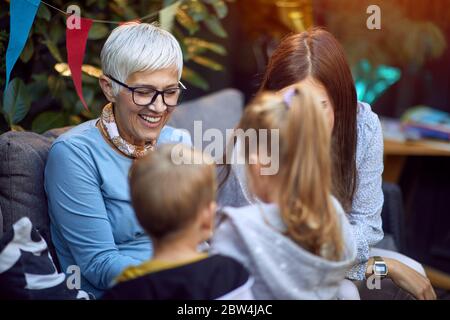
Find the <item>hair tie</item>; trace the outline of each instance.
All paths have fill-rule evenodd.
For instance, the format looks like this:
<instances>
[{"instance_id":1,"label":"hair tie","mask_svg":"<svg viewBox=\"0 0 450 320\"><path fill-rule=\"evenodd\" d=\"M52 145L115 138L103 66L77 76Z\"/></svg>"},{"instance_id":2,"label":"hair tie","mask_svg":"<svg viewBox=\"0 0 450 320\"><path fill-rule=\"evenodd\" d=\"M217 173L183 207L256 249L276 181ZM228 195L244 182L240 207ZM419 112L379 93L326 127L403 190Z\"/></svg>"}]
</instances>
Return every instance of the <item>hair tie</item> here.
<instances>
[{"instance_id":1,"label":"hair tie","mask_svg":"<svg viewBox=\"0 0 450 320\"><path fill-rule=\"evenodd\" d=\"M283 100L287 108L290 109L292 105L292 102L293 98L297 93L298 92L297 89L293 88L290 88L283 96Z\"/></svg>"}]
</instances>

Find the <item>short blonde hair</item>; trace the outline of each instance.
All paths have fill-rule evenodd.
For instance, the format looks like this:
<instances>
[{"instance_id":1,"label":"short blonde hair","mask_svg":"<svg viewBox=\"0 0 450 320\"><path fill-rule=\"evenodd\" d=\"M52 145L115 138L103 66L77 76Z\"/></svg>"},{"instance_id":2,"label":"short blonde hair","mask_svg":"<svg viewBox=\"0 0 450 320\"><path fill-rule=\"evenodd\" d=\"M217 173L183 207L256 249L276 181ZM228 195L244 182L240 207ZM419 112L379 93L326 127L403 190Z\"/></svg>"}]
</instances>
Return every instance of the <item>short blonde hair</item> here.
<instances>
[{"instance_id":1,"label":"short blonde hair","mask_svg":"<svg viewBox=\"0 0 450 320\"><path fill-rule=\"evenodd\" d=\"M181 230L195 220L199 211L215 201L216 191L215 173L214 166L205 159L206 155L188 146L172 145L165 145L136 161L130 169L130 183L131 199L138 221L151 237L155 239L161 239L171 234ZM178 152L182 151L183 155L195 159L194 164L176 164L172 159L172 150L176 146Z\"/></svg>"}]
</instances>

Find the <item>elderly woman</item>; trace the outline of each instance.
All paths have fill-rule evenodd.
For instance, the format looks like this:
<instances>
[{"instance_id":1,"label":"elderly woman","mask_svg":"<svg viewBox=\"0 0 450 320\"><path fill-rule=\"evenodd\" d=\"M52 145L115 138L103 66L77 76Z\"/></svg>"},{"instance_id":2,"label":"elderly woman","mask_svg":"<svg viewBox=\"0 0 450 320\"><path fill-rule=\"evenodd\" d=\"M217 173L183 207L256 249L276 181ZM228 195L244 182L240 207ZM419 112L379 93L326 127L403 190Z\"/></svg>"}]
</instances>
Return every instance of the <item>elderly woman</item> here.
<instances>
[{"instance_id":1,"label":"elderly woman","mask_svg":"<svg viewBox=\"0 0 450 320\"><path fill-rule=\"evenodd\" d=\"M45 189L47 193L52 236L61 266L65 272L70 265L79 266L81 273L81 287L98 297L126 267L138 264L152 256L152 246L149 238L137 222L130 200L128 181L129 169L134 159L141 157L163 143L191 143L189 135L183 131L166 126L172 112L177 105L184 87L180 82L183 63L182 52L176 39L169 33L151 24L134 24L121 25L111 33L101 52L102 74L99 83L109 103L103 108L100 118L81 124L59 137L51 147L45 171Z\"/></svg>"}]
</instances>

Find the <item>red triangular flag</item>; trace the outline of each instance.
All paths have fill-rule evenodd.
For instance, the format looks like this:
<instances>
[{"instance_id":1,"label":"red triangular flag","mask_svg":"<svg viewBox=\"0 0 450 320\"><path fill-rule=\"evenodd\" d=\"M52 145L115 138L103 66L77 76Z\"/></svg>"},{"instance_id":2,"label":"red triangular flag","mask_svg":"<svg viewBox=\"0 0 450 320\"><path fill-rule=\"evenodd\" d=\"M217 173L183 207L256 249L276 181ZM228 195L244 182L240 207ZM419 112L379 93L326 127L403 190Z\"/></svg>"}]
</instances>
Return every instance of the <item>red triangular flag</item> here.
<instances>
[{"instance_id":1,"label":"red triangular flag","mask_svg":"<svg viewBox=\"0 0 450 320\"><path fill-rule=\"evenodd\" d=\"M78 29L72 26L71 27L71 22L67 21L66 33L66 37L67 59L71 74L77 93L87 111L88 109L87 105L83 97L82 86L82 69L81 69L83 62L88 34L92 24L92 19L80 18L80 24ZM73 19L70 15L66 20Z\"/></svg>"}]
</instances>

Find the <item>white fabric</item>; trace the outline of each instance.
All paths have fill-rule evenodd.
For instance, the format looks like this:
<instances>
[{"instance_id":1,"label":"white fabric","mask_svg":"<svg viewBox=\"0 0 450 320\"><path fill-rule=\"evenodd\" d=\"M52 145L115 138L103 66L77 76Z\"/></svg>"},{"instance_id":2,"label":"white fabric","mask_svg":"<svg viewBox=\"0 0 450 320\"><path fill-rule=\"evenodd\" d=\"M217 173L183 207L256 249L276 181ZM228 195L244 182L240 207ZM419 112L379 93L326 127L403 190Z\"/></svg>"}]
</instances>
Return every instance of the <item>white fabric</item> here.
<instances>
[{"instance_id":1,"label":"white fabric","mask_svg":"<svg viewBox=\"0 0 450 320\"><path fill-rule=\"evenodd\" d=\"M14 237L2 251L0 254L0 274L8 270L13 267L16 262L20 259L21 255L21 250L29 252L36 255L40 255L41 252L47 249L47 244L41 237L40 241L36 242L31 239L32 223L27 217L23 217L15 223L13 225L14 233Z\"/></svg>"},{"instance_id":2,"label":"white fabric","mask_svg":"<svg viewBox=\"0 0 450 320\"><path fill-rule=\"evenodd\" d=\"M351 280L345 279L340 283L338 290L337 297L338 300L360 300L360 297L358 289L354 283Z\"/></svg>"},{"instance_id":3,"label":"white fabric","mask_svg":"<svg viewBox=\"0 0 450 320\"><path fill-rule=\"evenodd\" d=\"M245 284L238 288L228 293L223 296L216 299L217 300L253 300L255 299L251 290L254 283L254 278L250 277L248 281Z\"/></svg>"}]
</instances>

